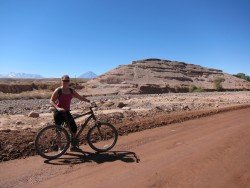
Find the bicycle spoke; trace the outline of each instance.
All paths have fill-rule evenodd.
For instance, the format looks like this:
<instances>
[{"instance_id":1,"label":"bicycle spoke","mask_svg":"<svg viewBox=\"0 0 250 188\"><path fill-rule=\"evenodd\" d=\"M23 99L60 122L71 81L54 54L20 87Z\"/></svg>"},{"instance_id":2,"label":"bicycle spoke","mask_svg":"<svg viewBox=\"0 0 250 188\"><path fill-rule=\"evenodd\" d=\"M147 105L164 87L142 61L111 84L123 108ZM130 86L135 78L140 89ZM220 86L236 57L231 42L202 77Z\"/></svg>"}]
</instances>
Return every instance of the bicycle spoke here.
<instances>
[{"instance_id":1,"label":"bicycle spoke","mask_svg":"<svg viewBox=\"0 0 250 188\"><path fill-rule=\"evenodd\" d=\"M103 125L98 125L94 127L89 131L88 136L88 140L89 144L94 150L99 151L106 151L112 148L116 142L117 138L118 135L116 130L112 125L108 124L101 124Z\"/></svg>"},{"instance_id":2,"label":"bicycle spoke","mask_svg":"<svg viewBox=\"0 0 250 188\"><path fill-rule=\"evenodd\" d=\"M69 139L67 133L64 132L64 131L56 129L54 126L49 126L51 127L47 127L39 133L36 139L36 147L38 154L46 158L52 158L56 156L60 155L61 152L66 152L63 150L69 146Z\"/></svg>"}]
</instances>

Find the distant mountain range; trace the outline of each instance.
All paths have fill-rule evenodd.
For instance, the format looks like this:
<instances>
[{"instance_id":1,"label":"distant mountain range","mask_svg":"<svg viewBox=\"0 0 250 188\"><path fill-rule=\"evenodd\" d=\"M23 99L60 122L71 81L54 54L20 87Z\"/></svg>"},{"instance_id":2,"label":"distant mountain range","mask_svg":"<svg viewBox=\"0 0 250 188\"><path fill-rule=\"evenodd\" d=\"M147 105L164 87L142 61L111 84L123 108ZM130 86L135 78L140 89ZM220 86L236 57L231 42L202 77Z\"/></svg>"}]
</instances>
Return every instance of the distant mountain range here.
<instances>
[{"instance_id":1,"label":"distant mountain range","mask_svg":"<svg viewBox=\"0 0 250 188\"><path fill-rule=\"evenodd\" d=\"M8 74L0 75L0 78L30 78L37 79L44 78L44 77L40 75L34 74L20 73L11 72Z\"/></svg>"},{"instance_id":2,"label":"distant mountain range","mask_svg":"<svg viewBox=\"0 0 250 188\"><path fill-rule=\"evenodd\" d=\"M33 74L21 73L10 72L9 74L0 74L0 78L25 78L40 79L45 77L42 76L37 74ZM91 71L89 71L85 73L80 75L78 78L86 78L88 79L95 78L99 75L97 75Z\"/></svg>"},{"instance_id":3,"label":"distant mountain range","mask_svg":"<svg viewBox=\"0 0 250 188\"><path fill-rule=\"evenodd\" d=\"M90 79L95 78L99 75L97 75L91 71L89 71L85 73L80 75L78 78L87 78Z\"/></svg>"}]
</instances>

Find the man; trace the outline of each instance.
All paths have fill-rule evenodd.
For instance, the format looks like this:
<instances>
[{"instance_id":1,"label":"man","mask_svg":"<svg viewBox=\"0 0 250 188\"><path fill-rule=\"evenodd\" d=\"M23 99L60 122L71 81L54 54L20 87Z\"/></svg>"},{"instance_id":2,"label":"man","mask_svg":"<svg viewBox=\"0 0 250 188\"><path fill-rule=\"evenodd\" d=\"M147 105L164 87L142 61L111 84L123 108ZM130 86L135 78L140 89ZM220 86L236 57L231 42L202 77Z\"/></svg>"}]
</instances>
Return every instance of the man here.
<instances>
[{"instance_id":1,"label":"man","mask_svg":"<svg viewBox=\"0 0 250 188\"><path fill-rule=\"evenodd\" d=\"M79 149L75 138L77 130L77 126L70 112L70 106L72 98L74 97L82 101L89 102L91 102L89 100L84 97L80 95L73 89L69 87L70 85L70 78L68 75L64 75L61 79L61 86L54 91L52 95L50 100L50 104L54 106L56 110L54 113L54 120L56 125L60 125L67 120L68 120L70 128L71 134L71 146L70 150L73 151L78 151Z\"/></svg>"}]
</instances>

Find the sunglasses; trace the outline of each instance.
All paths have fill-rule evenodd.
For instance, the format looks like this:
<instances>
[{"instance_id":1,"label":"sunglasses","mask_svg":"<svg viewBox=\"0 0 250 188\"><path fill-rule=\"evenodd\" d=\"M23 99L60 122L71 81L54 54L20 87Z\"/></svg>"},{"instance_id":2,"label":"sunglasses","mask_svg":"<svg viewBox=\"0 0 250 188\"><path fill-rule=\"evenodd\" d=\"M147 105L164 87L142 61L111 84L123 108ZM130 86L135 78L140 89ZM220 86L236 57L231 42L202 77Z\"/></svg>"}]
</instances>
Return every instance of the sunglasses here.
<instances>
[{"instance_id":1,"label":"sunglasses","mask_svg":"<svg viewBox=\"0 0 250 188\"><path fill-rule=\"evenodd\" d=\"M70 80L61 80L64 82L70 82Z\"/></svg>"}]
</instances>

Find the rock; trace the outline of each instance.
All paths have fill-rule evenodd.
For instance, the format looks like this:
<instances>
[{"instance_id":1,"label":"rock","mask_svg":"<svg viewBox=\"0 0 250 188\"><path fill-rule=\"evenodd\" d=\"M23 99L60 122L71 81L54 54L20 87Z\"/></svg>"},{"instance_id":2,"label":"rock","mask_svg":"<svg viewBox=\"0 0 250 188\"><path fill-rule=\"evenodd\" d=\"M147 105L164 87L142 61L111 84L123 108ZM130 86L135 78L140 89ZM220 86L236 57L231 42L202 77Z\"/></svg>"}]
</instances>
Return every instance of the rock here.
<instances>
[{"instance_id":1,"label":"rock","mask_svg":"<svg viewBox=\"0 0 250 188\"><path fill-rule=\"evenodd\" d=\"M10 151L12 150L13 146L11 145L7 145L5 148L5 150Z\"/></svg>"},{"instance_id":2,"label":"rock","mask_svg":"<svg viewBox=\"0 0 250 188\"><path fill-rule=\"evenodd\" d=\"M114 102L108 101L110 102L105 102L104 105L106 107L110 107L114 105Z\"/></svg>"},{"instance_id":3,"label":"rock","mask_svg":"<svg viewBox=\"0 0 250 188\"><path fill-rule=\"evenodd\" d=\"M189 106L187 105L182 105L181 108L183 110L189 110Z\"/></svg>"},{"instance_id":4,"label":"rock","mask_svg":"<svg viewBox=\"0 0 250 188\"><path fill-rule=\"evenodd\" d=\"M122 108L126 106L127 105L122 102L119 102L117 106L117 107Z\"/></svg>"},{"instance_id":5,"label":"rock","mask_svg":"<svg viewBox=\"0 0 250 188\"><path fill-rule=\"evenodd\" d=\"M28 117L37 118L39 117L39 113L37 113L33 111L29 113L28 116Z\"/></svg>"},{"instance_id":6,"label":"rock","mask_svg":"<svg viewBox=\"0 0 250 188\"><path fill-rule=\"evenodd\" d=\"M5 129L7 130L4 130L2 131L8 133L11 132L11 129Z\"/></svg>"},{"instance_id":7,"label":"rock","mask_svg":"<svg viewBox=\"0 0 250 188\"><path fill-rule=\"evenodd\" d=\"M9 158L5 157L1 160L4 161L8 161L8 159Z\"/></svg>"},{"instance_id":8,"label":"rock","mask_svg":"<svg viewBox=\"0 0 250 188\"><path fill-rule=\"evenodd\" d=\"M56 109L53 107L49 107L49 111L52 112L54 112Z\"/></svg>"},{"instance_id":9,"label":"rock","mask_svg":"<svg viewBox=\"0 0 250 188\"><path fill-rule=\"evenodd\" d=\"M122 107L123 110L131 110L131 108L129 107Z\"/></svg>"},{"instance_id":10,"label":"rock","mask_svg":"<svg viewBox=\"0 0 250 188\"><path fill-rule=\"evenodd\" d=\"M165 110L168 112L170 112L174 111L174 108L173 107L169 107Z\"/></svg>"},{"instance_id":11,"label":"rock","mask_svg":"<svg viewBox=\"0 0 250 188\"><path fill-rule=\"evenodd\" d=\"M155 109L159 111L163 111L163 110L160 106L156 106Z\"/></svg>"},{"instance_id":12,"label":"rock","mask_svg":"<svg viewBox=\"0 0 250 188\"><path fill-rule=\"evenodd\" d=\"M14 124L19 125L23 124L23 122L22 121L18 121Z\"/></svg>"},{"instance_id":13,"label":"rock","mask_svg":"<svg viewBox=\"0 0 250 188\"><path fill-rule=\"evenodd\" d=\"M30 142L29 141L28 146L33 146L34 144L34 142Z\"/></svg>"}]
</instances>

